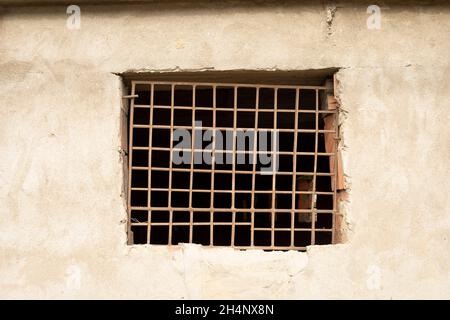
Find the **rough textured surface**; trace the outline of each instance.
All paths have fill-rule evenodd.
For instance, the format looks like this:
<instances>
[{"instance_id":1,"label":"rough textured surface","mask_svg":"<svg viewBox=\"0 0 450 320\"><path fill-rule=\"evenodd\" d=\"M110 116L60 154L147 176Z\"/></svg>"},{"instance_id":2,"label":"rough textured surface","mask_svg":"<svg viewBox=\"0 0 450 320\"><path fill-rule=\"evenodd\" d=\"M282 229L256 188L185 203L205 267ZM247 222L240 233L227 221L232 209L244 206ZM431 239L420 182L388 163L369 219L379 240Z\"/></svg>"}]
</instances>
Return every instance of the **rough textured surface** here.
<instances>
[{"instance_id":1,"label":"rough textured surface","mask_svg":"<svg viewBox=\"0 0 450 320\"><path fill-rule=\"evenodd\" d=\"M450 85L448 60L450 21L450 7L382 7L382 30L367 30L366 6L338 4L331 21L327 21L327 7L319 5L222 5L200 4L185 6L162 4L128 8L81 6L81 30L67 30L65 10L58 8L6 8L0 12L0 245L0 296L4 298L398 298L450 298L450 219L449 124ZM339 98L344 109L344 166L351 188L345 214L351 230L347 244L309 248L308 253L284 252L236 251L232 249L205 249L195 245L173 248L126 245L125 225L126 209L122 194L123 180L121 112L122 80L115 74L133 70L301 70L339 67Z\"/></svg>"}]
</instances>

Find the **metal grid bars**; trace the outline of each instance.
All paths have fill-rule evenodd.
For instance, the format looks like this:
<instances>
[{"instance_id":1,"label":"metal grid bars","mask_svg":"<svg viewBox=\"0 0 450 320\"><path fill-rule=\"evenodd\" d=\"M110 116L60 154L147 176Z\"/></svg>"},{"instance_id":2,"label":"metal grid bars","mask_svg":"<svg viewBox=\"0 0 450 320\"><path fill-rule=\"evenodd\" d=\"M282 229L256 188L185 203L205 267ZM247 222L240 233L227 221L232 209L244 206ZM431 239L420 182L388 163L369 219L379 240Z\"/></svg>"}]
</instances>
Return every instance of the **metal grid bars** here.
<instances>
[{"instance_id":1,"label":"metal grid bars","mask_svg":"<svg viewBox=\"0 0 450 320\"><path fill-rule=\"evenodd\" d=\"M230 246L241 249L288 250L304 250L310 244L329 244L333 242L334 219L336 212L336 181L333 177L336 170L336 146L326 152L325 140L330 138L337 144L338 130L336 125L324 127L324 118L337 122L337 109L330 110L321 102L326 96L326 86L299 86L133 81L132 85L129 136L129 182L128 186L129 242L133 244L150 244L173 245L181 243L196 243L209 246ZM261 143L263 132L267 136L266 147ZM273 169L267 173L268 160Z\"/></svg>"}]
</instances>

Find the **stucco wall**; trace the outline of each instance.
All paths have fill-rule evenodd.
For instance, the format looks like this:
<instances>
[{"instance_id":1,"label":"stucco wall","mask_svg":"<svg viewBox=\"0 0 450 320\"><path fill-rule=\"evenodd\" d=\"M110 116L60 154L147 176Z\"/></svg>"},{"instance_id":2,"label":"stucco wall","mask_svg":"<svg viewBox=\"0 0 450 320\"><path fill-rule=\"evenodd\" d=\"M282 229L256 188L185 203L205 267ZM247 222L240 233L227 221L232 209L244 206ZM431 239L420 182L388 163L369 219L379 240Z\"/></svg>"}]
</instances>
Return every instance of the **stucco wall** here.
<instances>
[{"instance_id":1,"label":"stucco wall","mask_svg":"<svg viewBox=\"0 0 450 320\"><path fill-rule=\"evenodd\" d=\"M0 11L0 214L0 298L440 298L450 298L450 206L449 137L450 71L448 62L450 22L450 7L438 6L431 7L382 5L382 30L368 30L366 6L339 2L333 19L327 23L327 8L322 5L269 5L260 2L256 5L175 3L140 6L81 6L81 30L67 30L65 8L6 8ZM120 73L132 70L150 71L175 70L299 70L339 67L339 97L344 111L343 133L345 142L344 165L350 187L346 215L350 230L346 244L309 247L308 253L284 252L236 251L232 249L206 249L196 246L170 247L126 246L126 210L123 193L123 166L121 154L122 84Z\"/></svg>"}]
</instances>

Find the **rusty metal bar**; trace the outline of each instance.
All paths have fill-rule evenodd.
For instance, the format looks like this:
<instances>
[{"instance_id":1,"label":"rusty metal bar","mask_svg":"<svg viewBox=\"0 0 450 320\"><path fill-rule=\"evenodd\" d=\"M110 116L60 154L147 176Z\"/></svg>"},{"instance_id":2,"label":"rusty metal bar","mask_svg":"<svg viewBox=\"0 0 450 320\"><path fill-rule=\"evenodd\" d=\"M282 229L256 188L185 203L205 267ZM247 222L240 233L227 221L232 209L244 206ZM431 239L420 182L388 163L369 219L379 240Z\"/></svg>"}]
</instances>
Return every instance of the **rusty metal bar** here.
<instances>
[{"instance_id":1,"label":"rusty metal bar","mask_svg":"<svg viewBox=\"0 0 450 320\"><path fill-rule=\"evenodd\" d=\"M336 243L336 231L337 223L336 223L338 207L337 209L337 191L338 169L338 161L337 157L339 144L339 128L338 121L339 123L338 115L337 113L333 115L334 119L334 127L336 131L334 139L334 153L335 151L334 160L334 174L335 174L333 178L333 203L332 226L332 243Z\"/></svg>"},{"instance_id":2,"label":"rusty metal bar","mask_svg":"<svg viewBox=\"0 0 450 320\"><path fill-rule=\"evenodd\" d=\"M295 118L295 126L293 150L294 153L293 158L293 164L292 187L292 201L291 205L292 209L291 216L291 238L290 240L291 246L294 246L295 234L294 230L295 228L295 215L297 192L296 194L297 184L297 155L296 155L298 148L297 143L298 145L298 119L299 115L297 111L294 116ZM299 89L296 89L295 106L296 110L300 109L299 108Z\"/></svg>"},{"instance_id":3,"label":"rusty metal bar","mask_svg":"<svg viewBox=\"0 0 450 320\"><path fill-rule=\"evenodd\" d=\"M216 102L216 91L217 85L212 85L213 93L213 126L212 141L211 162L212 160L211 167L211 180L210 193L211 191L210 200L210 210L211 208L210 217L210 246L214 246L214 192L215 186L214 188L215 178L215 160L216 138L216 107L217 109Z\"/></svg>"},{"instance_id":4,"label":"rusty metal bar","mask_svg":"<svg viewBox=\"0 0 450 320\"><path fill-rule=\"evenodd\" d=\"M149 131L149 138L148 161L148 167L149 165L148 174L148 188L147 192L148 202L148 206L151 207L151 171L152 173L151 167L152 167L151 163L152 155L151 157L152 147L152 134L153 130L150 126ZM150 112L150 116L149 123L152 124L153 122L153 113L154 91L154 86L153 82L150 86L150 107L151 105ZM151 232L151 210L148 211L147 230L147 244L151 243L150 242Z\"/></svg>"},{"instance_id":5,"label":"rusty metal bar","mask_svg":"<svg viewBox=\"0 0 450 320\"><path fill-rule=\"evenodd\" d=\"M190 171L189 192L189 211L190 215L189 236L189 243L192 243L193 239L193 226L194 214L192 202L193 200L193 179L195 155L195 144L196 130L195 121L196 117L195 112L196 108L195 107L195 85L192 86L193 96L192 116L191 143L192 143L191 148L191 159L189 173Z\"/></svg>"},{"instance_id":6,"label":"rusty metal bar","mask_svg":"<svg viewBox=\"0 0 450 320\"><path fill-rule=\"evenodd\" d=\"M258 140L257 131L258 126L259 104L259 88L256 88L256 99L255 106L256 110L255 115L254 138L253 143L253 154L252 179L251 202L251 227L250 234L251 247L255 246L254 245L255 217L255 205L256 177L257 151Z\"/></svg>"},{"instance_id":7,"label":"rusty metal bar","mask_svg":"<svg viewBox=\"0 0 450 320\"><path fill-rule=\"evenodd\" d=\"M279 151L277 152L273 152L274 155L311 155L315 155L315 153L313 152L299 152L283 151ZM157 151L170 151L170 147L153 147L152 150ZM332 156L336 155L334 153L318 152L317 155L320 156ZM133 147L132 150L149 150L149 147L148 147L136 146L138 147ZM235 154L253 154L253 152L249 151L241 151L237 150ZM216 150L216 153L233 153L232 151L228 150ZM190 149L176 148L175 147L171 150L176 151L190 151ZM257 154L264 154L267 152L263 151L256 151ZM194 149L195 152L201 152L204 150L200 149ZM213 129L211 128L204 128L205 130L209 129ZM335 133L334 130L333 133ZM319 132L320 134L320 129Z\"/></svg>"},{"instance_id":8,"label":"rusty metal bar","mask_svg":"<svg viewBox=\"0 0 450 320\"><path fill-rule=\"evenodd\" d=\"M315 152L314 159L314 165L312 185L312 190L313 192L311 198L311 204L310 208L312 209L311 218L311 245L315 245L315 234L316 212L316 201L317 197L316 192L317 165L318 142L319 136L318 137L319 123L319 94L318 90L315 90L315 104L316 108L315 121L315 129L314 154Z\"/></svg>"},{"instance_id":9,"label":"rusty metal bar","mask_svg":"<svg viewBox=\"0 0 450 320\"><path fill-rule=\"evenodd\" d=\"M233 209L232 214L232 219L231 240L231 246L234 246L235 238L235 228L236 216L235 205L236 195L235 191L236 169L236 148L237 148L236 144L237 122L237 103L238 87L234 85L234 99L233 103L234 107L233 116L233 139L232 148L233 152L232 154L233 158L232 163L232 199L231 197L232 203L231 208Z\"/></svg>"},{"instance_id":10,"label":"rusty metal bar","mask_svg":"<svg viewBox=\"0 0 450 320\"><path fill-rule=\"evenodd\" d=\"M166 211L169 209L166 207L158 207L152 206L154 207L140 206L131 206L131 210L149 210L162 211ZM228 208L222 208L214 208L214 212L247 212L250 210L247 208L234 208L236 209ZM317 209L316 212L318 215L324 213L329 214L333 213L333 209ZM257 212L271 212L271 208L255 208L254 211ZM311 213L312 210L308 209L296 209L295 212L298 213ZM211 208L205 208L199 207L194 210L200 212L209 212ZM277 209L277 212L284 213L290 213L293 209ZM185 207L173 207L172 210L175 211L187 211Z\"/></svg>"},{"instance_id":11,"label":"rusty metal bar","mask_svg":"<svg viewBox=\"0 0 450 320\"><path fill-rule=\"evenodd\" d=\"M328 88L325 86L309 86L287 85L282 85L260 84L256 84L234 83L228 83L206 82L190 82L168 81L145 81L137 80L132 82L136 84L141 84L156 83L164 85L168 85L185 86L190 86L194 85L201 86L206 86L219 85L223 87L232 87L255 88L259 87L260 88L273 88L294 89L299 88L307 90L324 90Z\"/></svg>"},{"instance_id":12,"label":"rusty metal bar","mask_svg":"<svg viewBox=\"0 0 450 320\"><path fill-rule=\"evenodd\" d=\"M173 153L173 142L174 120L174 100L175 86L173 83L171 86L171 107L170 130L170 153L169 158L170 156L169 167L169 179L168 183L169 187L168 196L169 221L168 240L168 245L172 245L172 224L173 220L172 199L172 175Z\"/></svg>"},{"instance_id":13,"label":"rusty metal bar","mask_svg":"<svg viewBox=\"0 0 450 320\"><path fill-rule=\"evenodd\" d=\"M189 226L192 225L188 222L173 222L171 226ZM209 226L211 222L196 222L192 224L195 226ZM153 222L152 225L155 226L169 226L169 223L161 222ZM232 223L217 222L213 225L220 226L232 226ZM307 228L294 228L294 231L310 232L312 230ZM272 230L271 226L266 228L255 228L255 231L270 231ZM235 225L244 226L250 226L252 223L240 222L235 222ZM275 228L275 231L283 231L290 232L292 228ZM332 232L332 229L317 229L316 232ZM132 226L145 226L148 224L144 222L145 223L131 223ZM294 246L289 246L292 247Z\"/></svg>"},{"instance_id":14,"label":"rusty metal bar","mask_svg":"<svg viewBox=\"0 0 450 320\"><path fill-rule=\"evenodd\" d=\"M272 190L256 190L254 194L272 194ZM190 189L172 188L171 190L174 192L189 192ZM232 190L223 189L216 189L215 192L220 193L232 193ZM334 192L324 192L316 191L314 194L321 195L334 195ZM142 191L147 191L149 188L139 187L131 187L131 190ZM292 191L283 190L279 190L276 194L292 194ZM311 191L295 191L296 194L312 194L314 193ZM151 191L168 191L168 188L152 188ZM209 193L211 189L195 189L196 192L200 192ZM235 190L241 193L252 193L252 190Z\"/></svg>"},{"instance_id":15,"label":"rusty metal bar","mask_svg":"<svg viewBox=\"0 0 450 320\"><path fill-rule=\"evenodd\" d=\"M303 109L296 110L292 109L287 109L279 108L278 111L286 113L307 113L316 114L315 110ZM174 110L191 110L192 106L174 106ZM272 113L276 110L272 108L259 109L261 113ZM221 108L217 107L216 110L217 111L233 112L233 108ZM332 114L336 113L336 111L319 110L319 114ZM205 111L211 111L213 108L205 107L197 107L196 110ZM171 107L163 105L155 105L155 108L162 109L171 109ZM135 108L149 109L149 105L135 105ZM251 110L250 108L245 110ZM227 127L230 129L232 127Z\"/></svg>"},{"instance_id":16,"label":"rusty metal bar","mask_svg":"<svg viewBox=\"0 0 450 320\"><path fill-rule=\"evenodd\" d=\"M128 153L128 190L128 195L127 202L128 208L127 217L128 221L127 232L127 241L129 244L133 244L133 240L131 230L131 198L132 192L131 188L132 184L132 169L133 165L132 160L133 162L132 148ZM134 127L133 129L134 113L134 97L131 101L129 116L129 146L133 146L133 133ZM135 95L135 84L136 83L132 82L132 91L131 95Z\"/></svg>"},{"instance_id":17,"label":"rusty metal bar","mask_svg":"<svg viewBox=\"0 0 450 320\"><path fill-rule=\"evenodd\" d=\"M272 177L272 200L271 223L271 246L275 246L275 223L276 215L275 211L276 207L276 175L275 168L273 168ZM271 151L274 151L275 145L274 147L274 143L273 134L278 134L277 131L277 120L278 116L277 112L278 102L278 88L274 88L274 108L275 110L273 114L274 118L274 129L271 136ZM271 153L277 157L279 156L273 153Z\"/></svg>"},{"instance_id":18,"label":"rusty metal bar","mask_svg":"<svg viewBox=\"0 0 450 320\"><path fill-rule=\"evenodd\" d=\"M300 133L315 133L316 129L298 129L299 134ZM152 127L156 129L170 129L170 125L153 125ZM278 128L277 131L282 132L292 132L296 131L294 129ZM233 127L217 127L215 128L221 130L226 131L233 131ZM134 124L133 127L136 128L148 128L151 126L147 125L139 124ZM320 133L335 133L335 130L316 130ZM178 130L179 129L191 129L191 127L189 126L177 125ZM271 129L263 128L258 128L257 131L266 131ZM251 112L253 110L251 109L246 109L247 112ZM204 129L212 129L212 127L204 127Z\"/></svg>"}]
</instances>

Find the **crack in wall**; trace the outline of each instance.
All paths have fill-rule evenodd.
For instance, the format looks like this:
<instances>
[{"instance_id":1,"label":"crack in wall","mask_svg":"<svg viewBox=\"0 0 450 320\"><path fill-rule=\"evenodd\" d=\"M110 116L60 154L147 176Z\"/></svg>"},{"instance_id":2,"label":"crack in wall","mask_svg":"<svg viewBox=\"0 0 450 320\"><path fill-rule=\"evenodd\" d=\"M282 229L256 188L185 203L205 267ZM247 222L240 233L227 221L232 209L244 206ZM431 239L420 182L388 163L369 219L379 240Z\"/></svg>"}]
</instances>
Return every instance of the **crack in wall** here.
<instances>
[{"instance_id":1,"label":"crack in wall","mask_svg":"<svg viewBox=\"0 0 450 320\"><path fill-rule=\"evenodd\" d=\"M327 36L332 35L333 31L332 30L333 22L337 9L336 5L332 2L327 5L327 15L326 19L327 27Z\"/></svg>"}]
</instances>

